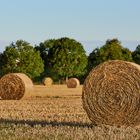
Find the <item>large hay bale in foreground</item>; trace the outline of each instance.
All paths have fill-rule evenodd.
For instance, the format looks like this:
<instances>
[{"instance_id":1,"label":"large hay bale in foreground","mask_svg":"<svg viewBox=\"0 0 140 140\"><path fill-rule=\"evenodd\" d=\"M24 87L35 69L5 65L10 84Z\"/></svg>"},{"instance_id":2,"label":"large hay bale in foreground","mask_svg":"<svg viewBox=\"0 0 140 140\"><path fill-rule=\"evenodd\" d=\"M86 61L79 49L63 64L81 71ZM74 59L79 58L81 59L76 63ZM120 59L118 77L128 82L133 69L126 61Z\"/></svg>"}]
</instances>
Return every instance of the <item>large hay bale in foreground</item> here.
<instances>
[{"instance_id":1,"label":"large hay bale in foreground","mask_svg":"<svg viewBox=\"0 0 140 140\"><path fill-rule=\"evenodd\" d=\"M11 74L4 75L0 80L0 98L4 100L18 100L22 98L29 97L31 93L33 90L33 84L30 78L26 75L22 73L9 73Z\"/></svg>"},{"instance_id":2,"label":"large hay bale in foreground","mask_svg":"<svg viewBox=\"0 0 140 140\"><path fill-rule=\"evenodd\" d=\"M52 78L48 77L45 77L43 80L43 84L46 86L50 86L54 83L53 82Z\"/></svg>"},{"instance_id":3,"label":"large hay bale in foreground","mask_svg":"<svg viewBox=\"0 0 140 140\"><path fill-rule=\"evenodd\" d=\"M99 125L103 124L107 125L126 126L136 126L140 125L140 66L134 63L118 60L113 60L101 64L99 65L91 71L84 82L82 94L83 106L89 118L95 125Z\"/></svg>"},{"instance_id":4,"label":"large hay bale in foreground","mask_svg":"<svg viewBox=\"0 0 140 140\"><path fill-rule=\"evenodd\" d=\"M79 86L80 84L79 80L76 78L72 78L68 79L67 83L66 83L68 88L75 88Z\"/></svg>"}]
</instances>

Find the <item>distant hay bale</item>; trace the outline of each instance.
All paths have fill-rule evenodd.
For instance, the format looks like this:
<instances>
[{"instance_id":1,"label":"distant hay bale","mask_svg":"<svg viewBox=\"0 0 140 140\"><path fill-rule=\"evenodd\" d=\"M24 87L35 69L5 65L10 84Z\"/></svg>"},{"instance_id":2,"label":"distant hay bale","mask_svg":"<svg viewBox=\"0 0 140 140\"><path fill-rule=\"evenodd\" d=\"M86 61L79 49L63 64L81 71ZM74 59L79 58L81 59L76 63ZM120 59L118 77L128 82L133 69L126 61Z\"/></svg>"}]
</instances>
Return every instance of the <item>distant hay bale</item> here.
<instances>
[{"instance_id":1,"label":"distant hay bale","mask_svg":"<svg viewBox=\"0 0 140 140\"><path fill-rule=\"evenodd\" d=\"M33 90L33 84L31 79L26 75L22 73L9 73L11 74L4 75L0 80L0 99L5 100L20 100L18 99L29 97L31 93Z\"/></svg>"},{"instance_id":2,"label":"distant hay bale","mask_svg":"<svg viewBox=\"0 0 140 140\"><path fill-rule=\"evenodd\" d=\"M43 80L43 84L46 86L50 86L54 83L53 82L52 78L48 77L45 77Z\"/></svg>"},{"instance_id":3,"label":"distant hay bale","mask_svg":"<svg viewBox=\"0 0 140 140\"><path fill-rule=\"evenodd\" d=\"M91 121L96 125L100 125L104 124L106 125L126 126L136 126L140 125L140 66L134 63L118 60L114 60L106 62L105 62L99 65L90 72L85 81L83 86L82 97L83 103L83 107L87 113L88 116Z\"/></svg>"},{"instance_id":4,"label":"distant hay bale","mask_svg":"<svg viewBox=\"0 0 140 140\"><path fill-rule=\"evenodd\" d=\"M79 80L76 78L71 78L66 82L68 83L66 83L68 88L75 88L79 86L80 84Z\"/></svg>"}]
</instances>

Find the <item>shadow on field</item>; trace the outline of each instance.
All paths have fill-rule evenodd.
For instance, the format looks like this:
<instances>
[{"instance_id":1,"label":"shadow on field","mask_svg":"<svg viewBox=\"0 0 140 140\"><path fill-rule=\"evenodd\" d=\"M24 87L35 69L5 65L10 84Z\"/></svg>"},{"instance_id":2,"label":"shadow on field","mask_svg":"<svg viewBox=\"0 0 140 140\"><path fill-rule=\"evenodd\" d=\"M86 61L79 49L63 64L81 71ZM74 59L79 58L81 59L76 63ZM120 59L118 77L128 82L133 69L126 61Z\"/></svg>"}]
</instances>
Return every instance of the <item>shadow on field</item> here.
<instances>
[{"instance_id":1,"label":"shadow on field","mask_svg":"<svg viewBox=\"0 0 140 140\"><path fill-rule=\"evenodd\" d=\"M78 127L86 127L91 128L95 127L95 125L87 123L73 122L63 122L49 121L51 122L43 121L39 121L25 120L14 120L4 119L0 119L0 123L11 124L20 125L24 125L26 124L32 127L36 126L37 125L42 125L40 126L44 127L49 125L53 127L59 126L63 126Z\"/></svg>"}]
</instances>

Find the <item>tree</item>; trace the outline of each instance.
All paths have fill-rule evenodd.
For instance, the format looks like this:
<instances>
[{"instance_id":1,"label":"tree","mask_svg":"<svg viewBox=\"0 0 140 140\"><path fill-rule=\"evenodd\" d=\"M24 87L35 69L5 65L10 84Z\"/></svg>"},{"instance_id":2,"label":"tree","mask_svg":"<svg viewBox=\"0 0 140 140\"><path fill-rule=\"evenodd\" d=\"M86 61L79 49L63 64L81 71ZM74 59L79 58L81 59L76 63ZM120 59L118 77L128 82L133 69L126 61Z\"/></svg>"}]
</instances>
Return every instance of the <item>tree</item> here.
<instances>
[{"instance_id":1,"label":"tree","mask_svg":"<svg viewBox=\"0 0 140 140\"><path fill-rule=\"evenodd\" d=\"M127 48L122 48L122 50L123 60L128 61L133 61L132 52Z\"/></svg>"},{"instance_id":2,"label":"tree","mask_svg":"<svg viewBox=\"0 0 140 140\"><path fill-rule=\"evenodd\" d=\"M56 72L51 71L51 67L49 63L48 56L49 49L54 46L55 40L56 39L49 39L51 40L47 40L45 41L40 43L39 46L35 46L35 49L40 52L40 55L42 59L44 62L44 71L41 75L40 78L42 79L44 77L48 76L52 77L54 81L58 81L59 77L57 73L56 75Z\"/></svg>"},{"instance_id":3,"label":"tree","mask_svg":"<svg viewBox=\"0 0 140 140\"><path fill-rule=\"evenodd\" d=\"M2 75L12 72L21 72L26 74L32 79L40 75L40 73L42 73L44 69L44 64L42 58L40 56L40 52L35 50L28 42L22 40L18 40L16 43L12 43L8 46L7 46L5 50L1 55L0 60L1 58L0 68L1 66Z\"/></svg>"},{"instance_id":4,"label":"tree","mask_svg":"<svg viewBox=\"0 0 140 140\"><path fill-rule=\"evenodd\" d=\"M132 54L133 59L135 63L140 64L140 46L139 44L136 48L136 49Z\"/></svg>"},{"instance_id":5,"label":"tree","mask_svg":"<svg viewBox=\"0 0 140 140\"><path fill-rule=\"evenodd\" d=\"M3 62L2 63L2 58L3 54L1 52L0 54L0 78L2 76L2 72L1 69Z\"/></svg>"},{"instance_id":6,"label":"tree","mask_svg":"<svg viewBox=\"0 0 140 140\"><path fill-rule=\"evenodd\" d=\"M48 53L49 49L53 47L54 45L55 40L53 39L49 39L51 40L47 40L42 43L42 42L38 45L40 46L35 46L35 49L40 52L40 55L41 57L44 61L45 69L49 68L48 67Z\"/></svg>"},{"instance_id":7,"label":"tree","mask_svg":"<svg viewBox=\"0 0 140 140\"><path fill-rule=\"evenodd\" d=\"M123 48L121 45L120 41L117 40L119 39L113 39L111 40L107 40L105 45L104 45L99 49L97 48L94 50L93 51L89 56L88 59L88 70L90 71L92 68L105 61L112 60L119 60L132 61L132 54L130 50L126 48Z\"/></svg>"},{"instance_id":8,"label":"tree","mask_svg":"<svg viewBox=\"0 0 140 140\"><path fill-rule=\"evenodd\" d=\"M92 54L91 52L89 56L88 57L88 71L92 69L92 68L96 66L102 62L102 60L100 56L100 49L99 48L95 48L92 52Z\"/></svg>"},{"instance_id":9,"label":"tree","mask_svg":"<svg viewBox=\"0 0 140 140\"><path fill-rule=\"evenodd\" d=\"M59 77L63 78L77 76L77 77L85 74L87 63L87 57L85 53L85 51L83 47L80 43L73 39L65 38L59 38L61 39L51 40L45 41L44 44L40 44L40 51L42 46L43 50L41 53L43 58L45 62L45 65L46 69L49 69L49 72L54 74L54 73L58 75Z\"/></svg>"}]
</instances>

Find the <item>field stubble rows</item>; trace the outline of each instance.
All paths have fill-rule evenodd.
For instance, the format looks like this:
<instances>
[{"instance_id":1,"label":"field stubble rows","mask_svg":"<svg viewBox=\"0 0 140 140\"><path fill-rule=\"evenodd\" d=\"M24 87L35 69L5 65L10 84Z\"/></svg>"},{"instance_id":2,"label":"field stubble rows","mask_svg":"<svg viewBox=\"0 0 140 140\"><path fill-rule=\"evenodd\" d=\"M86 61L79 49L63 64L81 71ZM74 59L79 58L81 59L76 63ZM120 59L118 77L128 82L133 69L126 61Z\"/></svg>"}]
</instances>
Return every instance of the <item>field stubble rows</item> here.
<instances>
[{"instance_id":1,"label":"field stubble rows","mask_svg":"<svg viewBox=\"0 0 140 140\"><path fill-rule=\"evenodd\" d=\"M14 101L14 100L9 101L5 101L1 100L0 103L0 139L4 140L21 139L27 139L25 140L32 139L51 140L55 139L62 140L79 140L81 139L86 140L90 139L101 140L140 140L140 130L132 128L121 128L106 126L96 126L92 125L85 112L83 109L82 104L81 95L71 96L60 96L56 95L52 97L48 97L48 95L45 97L38 96L41 92L41 87L40 89L40 93L35 97L29 99L23 100ZM64 92L69 89L63 89ZM58 92L62 92L62 88ZM39 92L38 88L36 92ZM82 91L79 89L79 93ZM46 90L42 89L44 93L44 91Z\"/></svg>"}]
</instances>

